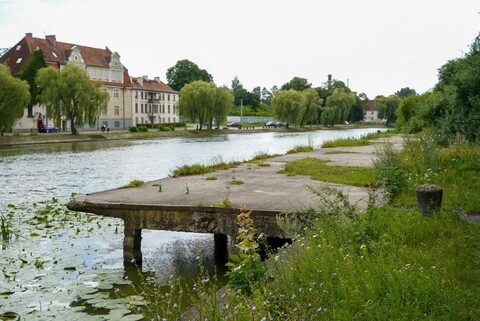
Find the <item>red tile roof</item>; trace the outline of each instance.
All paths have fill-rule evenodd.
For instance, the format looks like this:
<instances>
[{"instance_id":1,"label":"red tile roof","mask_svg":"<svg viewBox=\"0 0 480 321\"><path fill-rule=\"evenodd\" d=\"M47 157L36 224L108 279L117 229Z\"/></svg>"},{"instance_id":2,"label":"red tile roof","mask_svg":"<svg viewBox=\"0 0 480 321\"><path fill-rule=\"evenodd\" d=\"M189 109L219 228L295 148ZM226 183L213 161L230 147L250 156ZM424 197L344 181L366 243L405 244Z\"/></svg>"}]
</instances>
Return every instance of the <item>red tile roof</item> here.
<instances>
[{"instance_id":1,"label":"red tile roof","mask_svg":"<svg viewBox=\"0 0 480 321\"><path fill-rule=\"evenodd\" d=\"M44 55L46 64L49 66L55 66L58 68L62 65L66 64L73 47L78 47L85 64L89 66L108 68L112 53L108 48L102 49L56 41L55 36L48 36L44 39L34 37L28 32L25 37L21 39L18 43L3 55L0 59L0 63L7 63L10 67L12 74L17 74L29 58L30 53L38 49L42 50ZM17 64L18 58L22 58L21 62ZM16 50L18 46L20 50Z\"/></svg>"},{"instance_id":2,"label":"red tile roof","mask_svg":"<svg viewBox=\"0 0 480 321\"><path fill-rule=\"evenodd\" d=\"M138 82L136 77L131 77L131 82L133 89L141 90L162 92L171 93L178 93L178 92L174 90L166 84L159 80L151 80L147 79L147 80L143 79L143 85L142 85ZM141 78L143 77L139 77L137 78Z\"/></svg>"}]
</instances>

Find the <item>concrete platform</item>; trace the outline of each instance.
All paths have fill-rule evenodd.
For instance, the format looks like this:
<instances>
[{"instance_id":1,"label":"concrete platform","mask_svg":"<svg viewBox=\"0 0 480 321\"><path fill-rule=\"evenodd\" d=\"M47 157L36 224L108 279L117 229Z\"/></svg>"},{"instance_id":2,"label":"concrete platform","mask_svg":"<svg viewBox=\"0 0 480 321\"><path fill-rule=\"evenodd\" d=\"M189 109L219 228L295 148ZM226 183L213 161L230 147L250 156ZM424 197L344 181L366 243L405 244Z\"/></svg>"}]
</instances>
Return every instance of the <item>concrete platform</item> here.
<instances>
[{"instance_id":1,"label":"concrete platform","mask_svg":"<svg viewBox=\"0 0 480 321\"><path fill-rule=\"evenodd\" d=\"M268 166L245 163L235 168L228 170L222 170L207 174L169 178L147 182L143 186L135 188L121 188L89 194L75 198L74 203L80 208L82 203L162 205L168 207L222 207L224 202L229 201L235 209L245 204L252 210L282 212L291 210L315 207L318 202L306 186L314 187L327 184L315 181L306 176L289 176L277 173L287 162L307 157L315 157L322 159L329 160L331 165L352 166L371 166L376 148L376 144L368 146L319 149L305 153L289 154L269 159L263 162ZM367 196L366 188L348 186L328 183L328 185L336 187L348 194L352 203L358 203L361 209L365 204L362 200ZM398 149L402 143L402 138L398 137L378 140L378 144L388 140ZM245 183L240 185L231 184L234 178ZM157 191L159 182L162 186L162 192ZM190 193L184 193L187 185ZM211 176L217 180L207 180Z\"/></svg>"}]
</instances>

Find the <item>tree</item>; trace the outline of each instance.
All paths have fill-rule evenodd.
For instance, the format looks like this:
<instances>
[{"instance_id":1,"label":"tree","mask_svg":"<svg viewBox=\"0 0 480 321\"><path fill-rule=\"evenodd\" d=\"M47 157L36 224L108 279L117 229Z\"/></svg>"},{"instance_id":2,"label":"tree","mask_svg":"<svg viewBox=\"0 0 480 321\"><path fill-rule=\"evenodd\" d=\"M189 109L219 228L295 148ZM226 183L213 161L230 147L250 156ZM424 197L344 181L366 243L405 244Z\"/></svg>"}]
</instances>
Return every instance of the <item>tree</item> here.
<instances>
[{"instance_id":1,"label":"tree","mask_svg":"<svg viewBox=\"0 0 480 321\"><path fill-rule=\"evenodd\" d=\"M366 102L365 98L366 99L368 100L368 99L364 93L361 93L361 94L355 97L355 103L350 110L349 114L347 118L347 121L351 123L355 123L363 120L364 116L364 106Z\"/></svg>"},{"instance_id":2,"label":"tree","mask_svg":"<svg viewBox=\"0 0 480 321\"><path fill-rule=\"evenodd\" d=\"M205 70L200 68L194 63L186 59L180 60L173 66L168 69L166 73L166 76L168 84L173 90L179 91L186 85L196 80L200 80L204 81L209 82L213 81L213 77Z\"/></svg>"},{"instance_id":3,"label":"tree","mask_svg":"<svg viewBox=\"0 0 480 321\"><path fill-rule=\"evenodd\" d=\"M30 100L29 86L27 82L18 79L12 76L7 66L0 63L0 133L2 137L5 131L10 129L14 125L15 120L21 117L25 108Z\"/></svg>"},{"instance_id":4,"label":"tree","mask_svg":"<svg viewBox=\"0 0 480 321\"><path fill-rule=\"evenodd\" d=\"M408 87L403 87L405 88L402 88L394 94L396 95L401 99L403 99L409 96L413 96L417 95L416 91L415 90Z\"/></svg>"},{"instance_id":5,"label":"tree","mask_svg":"<svg viewBox=\"0 0 480 321\"><path fill-rule=\"evenodd\" d=\"M312 123L316 121L322 104L322 100L320 99L316 90L312 88L310 88L303 91L302 94L304 98L304 102L305 106L303 114L300 121L300 127L302 127L308 123Z\"/></svg>"},{"instance_id":6,"label":"tree","mask_svg":"<svg viewBox=\"0 0 480 321\"><path fill-rule=\"evenodd\" d=\"M374 99L378 109L378 117L386 120L386 125L392 125L396 120L396 112L401 100L397 95L391 95L387 97L382 96L378 96Z\"/></svg>"},{"instance_id":7,"label":"tree","mask_svg":"<svg viewBox=\"0 0 480 321\"><path fill-rule=\"evenodd\" d=\"M233 92L235 93L238 89L242 89L243 87L243 86L238 78L238 76L234 76L236 77L232 80L232 84L231 87Z\"/></svg>"},{"instance_id":8,"label":"tree","mask_svg":"<svg viewBox=\"0 0 480 321\"><path fill-rule=\"evenodd\" d=\"M32 52L26 64L23 66L18 75L20 79L27 81L30 87L30 95L31 99L28 105L28 116L33 118L33 111L32 107L38 103L38 99L39 89L35 83L35 79L39 70L43 68L47 67L44 58L44 53L40 50L36 50Z\"/></svg>"},{"instance_id":9,"label":"tree","mask_svg":"<svg viewBox=\"0 0 480 321\"><path fill-rule=\"evenodd\" d=\"M182 114L189 118L192 122L199 122L200 129L210 123L210 129L214 116L213 112L216 98L216 87L213 83L200 80L196 80L184 86L180 92L180 98L179 107L182 112Z\"/></svg>"},{"instance_id":10,"label":"tree","mask_svg":"<svg viewBox=\"0 0 480 321\"><path fill-rule=\"evenodd\" d=\"M101 111L107 107L109 98L108 93L101 91L99 83L93 83L89 78L84 69L74 64L67 64L61 71L51 68L44 68L38 71L36 82L40 89L39 101L47 106L47 111L57 123L63 115L70 120L71 134L77 134L76 126L86 123L94 125Z\"/></svg>"},{"instance_id":11,"label":"tree","mask_svg":"<svg viewBox=\"0 0 480 321\"><path fill-rule=\"evenodd\" d=\"M216 92L215 103L213 109L213 119L218 127L219 126L226 121L229 112L233 104L233 96L230 91L227 87L217 87ZM213 125L210 123L210 127Z\"/></svg>"},{"instance_id":12,"label":"tree","mask_svg":"<svg viewBox=\"0 0 480 321\"><path fill-rule=\"evenodd\" d=\"M281 90L286 90L293 89L300 92L306 89L311 88L311 83L308 83L308 80L304 78L298 77L294 77L288 82L284 84L281 88Z\"/></svg>"},{"instance_id":13,"label":"tree","mask_svg":"<svg viewBox=\"0 0 480 321\"><path fill-rule=\"evenodd\" d=\"M332 94L327 99L326 106L327 107L323 110L328 112L324 117L322 123L333 126L336 123L343 123L346 121L352 107L356 102L356 95L351 92L347 92L342 89L335 89Z\"/></svg>"},{"instance_id":14,"label":"tree","mask_svg":"<svg viewBox=\"0 0 480 321\"><path fill-rule=\"evenodd\" d=\"M235 106L251 106L253 110L256 110L260 103L260 96L243 88L238 88L234 93L234 102Z\"/></svg>"},{"instance_id":15,"label":"tree","mask_svg":"<svg viewBox=\"0 0 480 321\"><path fill-rule=\"evenodd\" d=\"M305 107L304 96L299 92L290 88L289 90L281 90L276 93L272 100L272 105L273 113L274 117L281 121L287 122L290 124L298 124L305 112Z\"/></svg>"}]
</instances>

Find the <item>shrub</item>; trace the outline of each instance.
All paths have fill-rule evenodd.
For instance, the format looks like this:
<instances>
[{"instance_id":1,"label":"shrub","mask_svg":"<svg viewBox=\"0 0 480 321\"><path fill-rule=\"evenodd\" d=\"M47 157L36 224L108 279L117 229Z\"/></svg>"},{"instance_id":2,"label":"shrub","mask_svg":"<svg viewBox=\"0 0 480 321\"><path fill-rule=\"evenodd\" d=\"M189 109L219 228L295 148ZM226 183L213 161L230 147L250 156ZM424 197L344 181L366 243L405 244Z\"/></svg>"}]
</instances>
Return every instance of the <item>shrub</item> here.
<instances>
[{"instance_id":1,"label":"shrub","mask_svg":"<svg viewBox=\"0 0 480 321\"><path fill-rule=\"evenodd\" d=\"M174 130L174 128L169 126L166 126L162 124L158 125L159 132L160 131L170 131Z\"/></svg>"},{"instance_id":2,"label":"shrub","mask_svg":"<svg viewBox=\"0 0 480 321\"><path fill-rule=\"evenodd\" d=\"M374 165L373 173L375 185L384 189L384 195L388 203L392 204L393 202L407 186L409 176L408 171L404 165L398 152L394 151L392 144L388 143L382 144L376 149L377 158L373 161Z\"/></svg>"},{"instance_id":3,"label":"shrub","mask_svg":"<svg viewBox=\"0 0 480 321\"><path fill-rule=\"evenodd\" d=\"M134 126L130 126L132 127L129 127L129 132L134 133L134 132L138 132L138 128Z\"/></svg>"},{"instance_id":4,"label":"shrub","mask_svg":"<svg viewBox=\"0 0 480 321\"><path fill-rule=\"evenodd\" d=\"M148 127L144 125L139 125L138 127L138 131L141 132L148 132Z\"/></svg>"}]
</instances>

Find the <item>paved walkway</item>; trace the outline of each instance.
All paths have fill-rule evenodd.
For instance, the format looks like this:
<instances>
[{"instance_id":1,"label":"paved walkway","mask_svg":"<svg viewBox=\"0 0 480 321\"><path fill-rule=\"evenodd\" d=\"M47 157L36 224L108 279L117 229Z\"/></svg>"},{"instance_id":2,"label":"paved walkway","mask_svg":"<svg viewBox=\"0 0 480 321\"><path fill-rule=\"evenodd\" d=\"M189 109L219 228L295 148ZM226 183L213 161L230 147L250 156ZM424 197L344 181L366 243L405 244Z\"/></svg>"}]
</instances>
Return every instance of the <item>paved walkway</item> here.
<instances>
[{"instance_id":1,"label":"paved walkway","mask_svg":"<svg viewBox=\"0 0 480 321\"><path fill-rule=\"evenodd\" d=\"M263 161L270 166L260 166L256 164L243 163L239 167L228 170L222 170L204 175L197 175L163 179L145 183L142 187L134 188L121 188L80 196L75 199L75 203L87 202L109 204L128 204L157 205L176 207L193 206L219 206L227 200L236 208L244 204L252 210L282 212L292 210L299 210L318 206L319 202L309 190L307 186L315 187L325 183L313 180L306 176L289 176L277 173L288 161L309 157L330 160L332 165L353 166L371 166L374 156L377 143L369 146L320 149L305 153L288 154ZM334 184L328 184L340 189L349 196L351 202L357 204L360 209L365 208L368 192L366 188L356 187ZM395 148L401 148L403 140L400 136L376 140L378 144L388 141L393 144ZM245 184L237 185L231 183L234 178L241 180ZM162 186L162 192L157 191L159 182ZM210 176L214 176L217 180L206 180ZM190 193L184 193L187 185Z\"/></svg>"}]
</instances>

